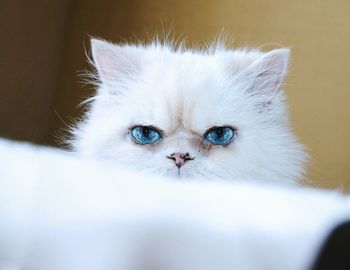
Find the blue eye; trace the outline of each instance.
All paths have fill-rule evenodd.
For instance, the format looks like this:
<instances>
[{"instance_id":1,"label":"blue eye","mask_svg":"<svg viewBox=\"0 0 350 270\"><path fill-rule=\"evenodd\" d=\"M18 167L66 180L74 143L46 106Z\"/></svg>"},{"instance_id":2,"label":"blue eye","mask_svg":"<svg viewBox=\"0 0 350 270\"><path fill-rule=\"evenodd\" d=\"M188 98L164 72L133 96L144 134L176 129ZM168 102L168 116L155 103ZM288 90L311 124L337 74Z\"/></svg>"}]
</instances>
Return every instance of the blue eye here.
<instances>
[{"instance_id":1,"label":"blue eye","mask_svg":"<svg viewBox=\"0 0 350 270\"><path fill-rule=\"evenodd\" d=\"M145 145L148 144L152 144L162 139L160 132L153 128L146 126L136 126L131 129L130 134L133 141L139 144Z\"/></svg>"},{"instance_id":2,"label":"blue eye","mask_svg":"<svg viewBox=\"0 0 350 270\"><path fill-rule=\"evenodd\" d=\"M232 128L223 126L224 127L213 127L208 130L204 135L204 140L214 145L226 145L233 141L236 135L236 131Z\"/></svg>"}]
</instances>

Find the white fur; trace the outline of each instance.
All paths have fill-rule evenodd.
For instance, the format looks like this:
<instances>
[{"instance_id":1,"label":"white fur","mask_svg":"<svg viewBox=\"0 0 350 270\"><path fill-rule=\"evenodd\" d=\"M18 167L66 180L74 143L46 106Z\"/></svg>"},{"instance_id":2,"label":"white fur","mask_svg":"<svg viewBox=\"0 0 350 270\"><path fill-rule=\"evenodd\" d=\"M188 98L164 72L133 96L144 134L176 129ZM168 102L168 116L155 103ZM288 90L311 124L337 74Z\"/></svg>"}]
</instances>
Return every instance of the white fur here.
<instances>
[{"instance_id":1,"label":"white fur","mask_svg":"<svg viewBox=\"0 0 350 270\"><path fill-rule=\"evenodd\" d=\"M177 176L177 168L167 156L174 152L189 153L196 158L181 168L181 178L196 177L234 181L241 181L245 179L261 182L293 183L303 178L305 155L303 148L292 133L289 126L284 94L282 90L283 80L286 73L289 54L289 49L280 49L265 53L255 50L228 50L219 45L206 50L188 50L181 47L176 49L164 44L136 45L117 46L100 40L92 40L92 52L99 82L96 96L89 100L91 104L85 118L74 131L73 148L85 156L90 156L112 160L119 164L124 164L139 170L148 170L167 175ZM238 129L238 134L234 142L227 146L213 146L208 149L201 144L201 136L211 126L229 125ZM133 125L153 125L164 131L165 138L160 142L150 146L136 145L130 138L128 132Z\"/></svg>"}]
</instances>

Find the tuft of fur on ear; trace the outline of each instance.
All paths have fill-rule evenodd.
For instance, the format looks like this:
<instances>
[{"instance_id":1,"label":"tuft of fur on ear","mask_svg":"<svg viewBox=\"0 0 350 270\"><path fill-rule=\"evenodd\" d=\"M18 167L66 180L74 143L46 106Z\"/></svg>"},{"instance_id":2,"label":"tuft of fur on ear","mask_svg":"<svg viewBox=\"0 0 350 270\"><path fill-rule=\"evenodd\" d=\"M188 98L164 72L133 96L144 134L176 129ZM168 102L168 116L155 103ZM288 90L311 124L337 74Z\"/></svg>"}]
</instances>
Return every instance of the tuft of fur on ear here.
<instances>
[{"instance_id":1,"label":"tuft of fur on ear","mask_svg":"<svg viewBox=\"0 0 350 270\"><path fill-rule=\"evenodd\" d=\"M138 71L140 64L140 55L139 48L132 46L124 45L126 46L119 46L102 40L96 39L91 39L91 46L93 61L93 63L98 73L98 76L103 85L108 85L113 84L113 82L123 79L127 77L131 77Z\"/></svg>"},{"instance_id":2,"label":"tuft of fur on ear","mask_svg":"<svg viewBox=\"0 0 350 270\"><path fill-rule=\"evenodd\" d=\"M248 88L247 90L250 94L260 96L260 100L261 99L269 103L280 90L283 83L284 78L287 72L288 62L290 51L289 49L277 49L264 54L247 67L243 72L244 79L248 82Z\"/></svg>"}]
</instances>

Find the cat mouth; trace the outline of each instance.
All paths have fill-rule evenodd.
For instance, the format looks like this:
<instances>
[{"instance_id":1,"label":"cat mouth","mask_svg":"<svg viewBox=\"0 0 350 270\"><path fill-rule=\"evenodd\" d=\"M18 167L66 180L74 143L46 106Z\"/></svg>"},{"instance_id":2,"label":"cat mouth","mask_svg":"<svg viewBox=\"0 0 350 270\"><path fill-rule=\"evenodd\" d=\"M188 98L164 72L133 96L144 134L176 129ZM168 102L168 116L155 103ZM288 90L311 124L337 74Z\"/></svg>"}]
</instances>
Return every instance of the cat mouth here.
<instances>
[{"instance_id":1,"label":"cat mouth","mask_svg":"<svg viewBox=\"0 0 350 270\"><path fill-rule=\"evenodd\" d=\"M167 169L166 174L166 176L179 180L181 179L185 179L189 177L193 176L188 168L183 168L185 167L179 168L178 168L174 166L170 167L172 168Z\"/></svg>"}]
</instances>

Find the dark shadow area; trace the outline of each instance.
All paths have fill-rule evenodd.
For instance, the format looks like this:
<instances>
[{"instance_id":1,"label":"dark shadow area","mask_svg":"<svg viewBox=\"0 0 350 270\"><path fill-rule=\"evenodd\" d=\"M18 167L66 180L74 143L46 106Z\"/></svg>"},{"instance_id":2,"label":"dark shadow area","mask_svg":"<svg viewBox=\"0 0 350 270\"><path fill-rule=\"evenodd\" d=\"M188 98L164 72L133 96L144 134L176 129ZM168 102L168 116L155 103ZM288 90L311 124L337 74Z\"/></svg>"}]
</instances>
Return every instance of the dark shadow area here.
<instances>
[{"instance_id":1,"label":"dark shadow area","mask_svg":"<svg viewBox=\"0 0 350 270\"><path fill-rule=\"evenodd\" d=\"M313 267L312 270L350 270L350 221L337 226L333 231L325 242Z\"/></svg>"}]
</instances>

